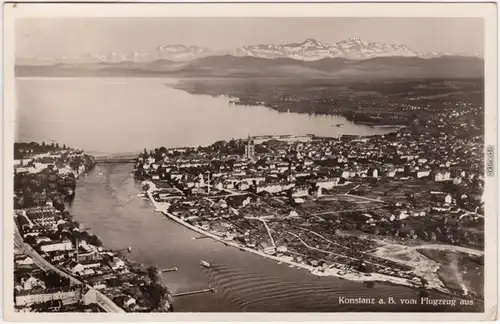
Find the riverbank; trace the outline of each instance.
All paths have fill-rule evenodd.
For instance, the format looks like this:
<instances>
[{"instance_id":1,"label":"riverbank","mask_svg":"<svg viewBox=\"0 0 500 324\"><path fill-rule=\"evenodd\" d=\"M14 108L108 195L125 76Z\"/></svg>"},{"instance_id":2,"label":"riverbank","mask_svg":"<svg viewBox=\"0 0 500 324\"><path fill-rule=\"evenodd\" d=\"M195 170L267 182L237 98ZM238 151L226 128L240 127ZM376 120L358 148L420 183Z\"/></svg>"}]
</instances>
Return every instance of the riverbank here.
<instances>
[{"instance_id":1,"label":"riverbank","mask_svg":"<svg viewBox=\"0 0 500 324\"><path fill-rule=\"evenodd\" d=\"M153 194L157 189L156 185L150 181L145 181L142 183L148 187L146 194L156 211L160 212L168 218L189 229L195 232L231 247L269 259L295 267L306 270L316 276L332 276L347 280L361 282L384 283L408 287L414 289L418 289L422 288L420 282L412 281L398 277L395 277L377 273L364 274L350 270L344 269L339 263L338 268L332 267L325 269L293 261L291 257L280 257L257 250L246 247L233 241L229 241L222 238L199 227L190 224L168 212L168 204L159 202L154 199ZM452 294L449 290L445 288L442 284L432 283L427 289L436 291L447 294Z\"/></svg>"},{"instance_id":2,"label":"riverbank","mask_svg":"<svg viewBox=\"0 0 500 324\"><path fill-rule=\"evenodd\" d=\"M21 156L21 162L14 167L14 180L15 204L14 217L17 231L14 240L36 264L65 278L74 284L86 286L90 292L83 299L85 303L91 302L98 303L106 312L128 312L145 311L168 312L172 309L171 293L162 283L157 269L131 262L118 249L104 249L98 236L90 234L91 229L74 220L73 215L66 210L66 205L58 202L58 193L66 189L66 178L72 175L71 198L75 197L76 184L82 175L93 170L95 161L93 157L80 151L69 151L52 148L42 145L46 152ZM22 271L22 265L17 269L20 278L37 276L36 271ZM28 307L37 304L36 298L27 303L17 302L15 297L17 307ZM20 295L31 294L31 288L21 288ZM38 148L34 143L15 143L19 146L28 145Z\"/></svg>"}]
</instances>

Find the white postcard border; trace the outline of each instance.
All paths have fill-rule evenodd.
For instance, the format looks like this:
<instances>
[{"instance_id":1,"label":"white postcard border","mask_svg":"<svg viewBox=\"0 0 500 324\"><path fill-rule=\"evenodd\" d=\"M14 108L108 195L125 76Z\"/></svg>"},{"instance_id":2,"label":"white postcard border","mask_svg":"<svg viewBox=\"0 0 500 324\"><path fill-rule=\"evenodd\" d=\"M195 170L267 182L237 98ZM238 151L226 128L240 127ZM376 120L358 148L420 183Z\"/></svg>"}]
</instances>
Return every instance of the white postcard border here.
<instances>
[{"instance_id":1,"label":"white postcard border","mask_svg":"<svg viewBox=\"0 0 500 324\"><path fill-rule=\"evenodd\" d=\"M498 42L497 11L494 3L334 3L279 3L186 4L87 4L77 3L67 4L17 3L4 6L4 123L3 159L4 173L4 242L4 311L5 319L11 321L47 321L51 322L86 321L284 321L409 321L468 321L495 320L497 316L498 287L497 212L498 191L497 186L498 172L496 155L494 163L495 176L491 178L485 175L485 209L490 217L485 217L485 313L479 313L245 313L244 317L237 313L180 313L158 314L52 314L14 313L11 295L13 290L13 261L12 257L13 245L12 193L13 179L9 176L12 172L13 162L14 120L16 103L14 73L14 54L15 42L14 37L15 19L32 16L43 17L191 17L344 17L483 17L485 22L485 147L492 144L498 152L497 137L498 133L497 102L498 82L497 78L498 64L497 60Z\"/></svg>"}]
</instances>

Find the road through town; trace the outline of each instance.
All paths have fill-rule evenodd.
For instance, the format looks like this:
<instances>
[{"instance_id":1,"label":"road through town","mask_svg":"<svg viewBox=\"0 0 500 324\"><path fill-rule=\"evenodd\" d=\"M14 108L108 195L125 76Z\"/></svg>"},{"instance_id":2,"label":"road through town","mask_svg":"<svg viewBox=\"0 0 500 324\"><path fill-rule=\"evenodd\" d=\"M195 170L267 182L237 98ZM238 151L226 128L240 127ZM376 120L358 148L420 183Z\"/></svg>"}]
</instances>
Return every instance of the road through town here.
<instances>
[{"instance_id":1,"label":"road through town","mask_svg":"<svg viewBox=\"0 0 500 324\"><path fill-rule=\"evenodd\" d=\"M119 307L110 299L100 292L76 278L65 272L59 269L46 260L36 251L30 246L24 242L22 237L16 224L14 227L14 241L15 245L23 251L27 255L33 259L34 263L36 263L42 270L46 271L50 270L53 271L62 277L69 279L71 283L78 285L84 285L92 291L95 295L97 304L103 308L106 312L117 313L122 313L125 311Z\"/></svg>"}]
</instances>

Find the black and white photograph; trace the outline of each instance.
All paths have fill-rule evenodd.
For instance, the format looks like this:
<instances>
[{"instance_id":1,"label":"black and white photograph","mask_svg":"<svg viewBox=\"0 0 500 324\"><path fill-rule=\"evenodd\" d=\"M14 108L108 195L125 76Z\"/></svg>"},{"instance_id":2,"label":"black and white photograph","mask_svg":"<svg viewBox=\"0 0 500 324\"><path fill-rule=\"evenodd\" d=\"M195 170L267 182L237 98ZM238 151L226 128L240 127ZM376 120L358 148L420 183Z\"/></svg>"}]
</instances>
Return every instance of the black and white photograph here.
<instances>
[{"instance_id":1,"label":"black and white photograph","mask_svg":"<svg viewBox=\"0 0 500 324\"><path fill-rule=\"evenodd\" d=\"M162 313L164 321L176 313L329 313L342 314L371 313L370 320L383 318L375 313L392 313L404 320L438 313L442 321L455 318L495 319L497 298L496 139L497 135L496 72L496 8L485 4L419 4L372 4L374 16L356 15L363 5L337 4L326 6L322 15L309 15L310 9L288 15L275 8L295 8L293 4L282 4L267 12L265 4L229 4L223 17L206 4L186 5L182 15L173 14L182 4L140 4L152 14L129 11L125 5L89 5L80 17L76 9L37 15L37 4L20 4L5 11L11 22L11 46L5 46L7 77L4 128L12 133L4 141L5 242L5 299L16 319L40 313L123 313L121 319L144 313ZM230 13L238 7L247 6L250 14Z\"/></svg>"}]
</instances>

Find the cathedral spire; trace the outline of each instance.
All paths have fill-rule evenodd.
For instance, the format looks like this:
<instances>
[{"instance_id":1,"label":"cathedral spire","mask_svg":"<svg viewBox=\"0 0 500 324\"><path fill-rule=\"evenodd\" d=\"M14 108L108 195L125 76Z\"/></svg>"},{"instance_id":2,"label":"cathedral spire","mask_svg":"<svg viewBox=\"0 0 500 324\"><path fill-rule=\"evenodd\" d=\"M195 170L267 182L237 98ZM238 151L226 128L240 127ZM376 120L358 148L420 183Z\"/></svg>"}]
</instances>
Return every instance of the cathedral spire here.
<instances>
[{"instance_id":1,"label":"cathedral spire","mask_svg":"<svg viewBox=\"0 0 500 324\"><path fill-rule=\"evenodd\" d=\"M254 142L253 138L249 135L248 134L247 144L246 142L245 149L245 157L250 160L254 160L255 150L254 146Z\"/></svg>"}]
</instances>

